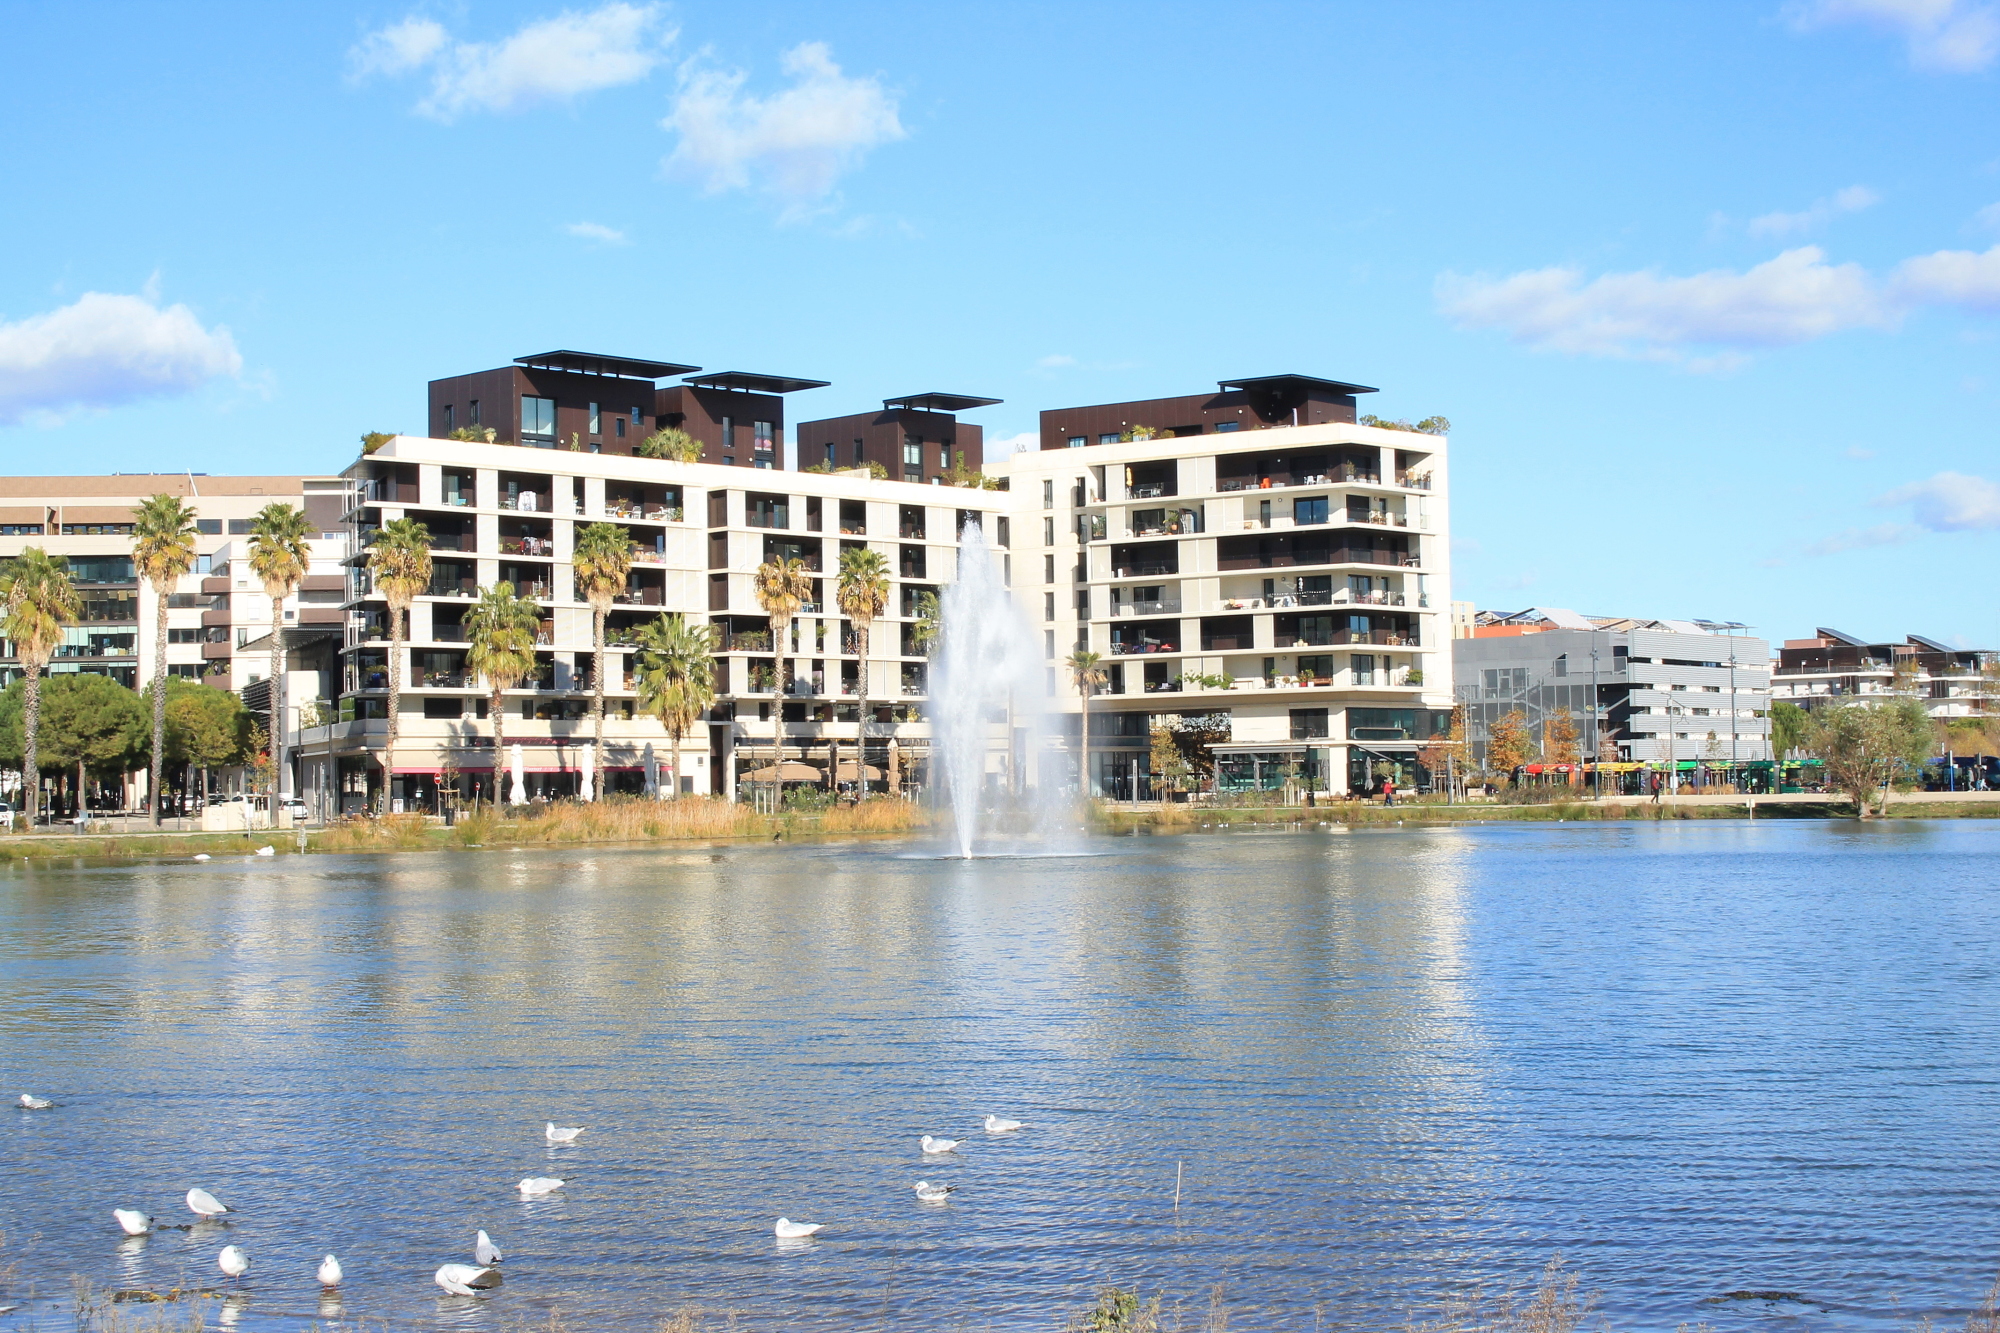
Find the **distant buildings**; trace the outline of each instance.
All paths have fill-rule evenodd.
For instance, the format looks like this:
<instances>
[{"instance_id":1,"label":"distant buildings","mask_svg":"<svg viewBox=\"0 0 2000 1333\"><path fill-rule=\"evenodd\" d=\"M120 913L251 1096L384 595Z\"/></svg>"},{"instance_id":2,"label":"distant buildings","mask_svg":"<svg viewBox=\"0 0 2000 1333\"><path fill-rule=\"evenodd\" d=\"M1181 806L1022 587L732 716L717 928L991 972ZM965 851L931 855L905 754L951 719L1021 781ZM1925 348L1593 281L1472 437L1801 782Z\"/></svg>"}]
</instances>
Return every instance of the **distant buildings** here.
<instances>
[{"instance_id":1,"label":"distant buildings","mask_svg":"<svg viewBox=\"0 0 2000 1333\"><path fill-rule=\"evenodd\" d=\"M1985 713L2000 702L2000 653L1987 650L1955 649L1936 640L1910 634L1903 642L1873 642L1821 626L1813 638L1785 641L1779 649L1772 677L1773 697L1809 710L1840 702L1872 702L1900 696L1919 698L1933 718L1942 720Z\"/></svg>"},{"instance_id":2,"label":"distant buildings","mask_svg":"<svg viewBox=\"0 0 2000 1333\"><path fill-rule=\"evenodd\" d=\"M1715 623L1583 616L1568 610L1540 607L1512 613L1480 612L1452 647L1459 702L1465 705L1469 746L1475 767L1485 766L1491 725L1517 708L1525 716L1539 754L1551 716L1568 716L1580 760L1636 763L1751 762L1769 759L1770 662L1767 642Z\"/></svg>"}]
</instances>

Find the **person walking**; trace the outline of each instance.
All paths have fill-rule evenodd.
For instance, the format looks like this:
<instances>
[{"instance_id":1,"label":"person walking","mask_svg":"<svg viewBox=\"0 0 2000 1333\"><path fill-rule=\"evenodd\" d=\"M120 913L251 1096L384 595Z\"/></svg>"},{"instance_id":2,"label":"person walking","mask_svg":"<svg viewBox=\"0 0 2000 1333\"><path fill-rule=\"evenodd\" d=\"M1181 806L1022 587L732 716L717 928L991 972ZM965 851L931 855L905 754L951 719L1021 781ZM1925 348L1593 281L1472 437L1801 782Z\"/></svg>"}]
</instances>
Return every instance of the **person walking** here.
<instances>
[{"instance_id":1,"label":"person walking","mask_svg":"<svg viewBox=\"0 0 2000 1333\"><path fill-rule=\"evenodd\" d=\"M1385 778L1383 785L1383 790L1385 805L1392 808L1395 804L1395 797L1396 785L1393 778Z\"/></svg>"}]
</instances>

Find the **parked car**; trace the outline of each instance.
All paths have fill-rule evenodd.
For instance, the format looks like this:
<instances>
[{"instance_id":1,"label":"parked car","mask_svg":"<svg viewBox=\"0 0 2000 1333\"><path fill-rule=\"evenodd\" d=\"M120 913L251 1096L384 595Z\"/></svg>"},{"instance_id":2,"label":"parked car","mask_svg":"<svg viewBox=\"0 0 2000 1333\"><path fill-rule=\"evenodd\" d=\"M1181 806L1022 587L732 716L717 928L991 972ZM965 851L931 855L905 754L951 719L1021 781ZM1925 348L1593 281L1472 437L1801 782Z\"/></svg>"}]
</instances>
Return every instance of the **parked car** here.
<instances>
[{"instance_id":1,"label":"parked car","mask_svg":"<svg viewBox=\"0 0 2000 1333\"><path fill-rule=\"evenodd\" d=\"M0 801L0 827L4 827L6 831L12 831L15 820L15 811L13 805L8 802Z\"/></svg>"},{"instance_id":2,"label":"parked car","mask_svg":"<svg viewBox=\"0 0 2000 1333\"><path fill-rule=\"evenodd\" d=\"M282 800L282 808L290 817L294 824L306 823L310 818L310 813L305 802L298 798L293 797Z\"/></svg>"}]
</instances>

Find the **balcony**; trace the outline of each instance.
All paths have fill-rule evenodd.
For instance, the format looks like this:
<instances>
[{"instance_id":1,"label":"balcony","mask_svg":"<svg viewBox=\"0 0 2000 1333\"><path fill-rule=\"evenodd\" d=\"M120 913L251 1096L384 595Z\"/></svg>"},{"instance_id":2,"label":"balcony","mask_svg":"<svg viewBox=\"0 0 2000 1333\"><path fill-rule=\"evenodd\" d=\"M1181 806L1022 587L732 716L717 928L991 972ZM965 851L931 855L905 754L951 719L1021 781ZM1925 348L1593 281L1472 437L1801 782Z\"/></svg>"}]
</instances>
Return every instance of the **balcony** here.
<instances>
[{"instance_id":1,"label":"balcony","mask_svg":"<svg viewBox=\"0 0 2000 1333\"><path fill-rule=\"evenodd\" d=\"M1181 650L1178 644L1165 641L1141 641L1133 643L1115 642L1110 646L1113 656L1132 656L1166 654L1178 654Z\"/></svg>"},{"instance_id":2,"label":"balcony","mask_svg":"<svg viewBox=\"0 0 2000 1333\"><path fill-rule=\"evenodd\" d=\"M663 554L652 548L634 547L631 558L634 563L649 564L665 564L665 558Z\"/></svg>"},{"instance_id":3,"label":"balcony","mask_svg":"<svg viewBox=\"0 0 2000 1333\"><path fill-rule=\"evenodd\" d=\"M552 538L530 537L508 538L504 537L499 540L499 549L502 554L544 557L554 557L554 544Z\"/></svg>"},{"instance_id":4,"label":"balcony","mask_svg":"<svg viewBox=\"0 0 2000 1333\"><path fill-rule=\"evenodd\" d=\"M1169 484L1156 482L1135 485L1127 492L1130 499L1148 499L1169 497L1175 494L1175 488Z\"/></svg>"},{"instance_id":5,"label":"balcony","mask_svg":"<svg viewBox=\"0 0 2000 1333\"><path fill-rule=\"evenodd\" d=\"M429 671L422 673L419 688L466 688L476 684L475 679L466 672Z\"/></svg>"},{"instance_id":6,"label":"balcony","mask_svg":"<svg viewBox=\"0 0 2000 1333\"><path fill-rule=\"evenodd\" d=\"M1179 614L1182 610L1182 602L1176 599L1169 600L1135 601L1114 603L1111 608L1111 617L1118 618L1133 616L1164 615Z\"/></svg>"},{"instance_id":7,"label":"balcony","mask_svg":"<svg viewBox=\"0 0 2000 1333\"><path fill-rule=\"evenodd\" d=\"M602 515L608 519L623 519L637 521L666 522L681 522L684 518L684 508L676 506L655 505L641 505L625 501L607 502Z\"/></svg>"},{"instance_id":8,"label":"balcony","mask_svg":"<svg viewBox=\"0 0 2000 1333\"><path fill-rule=\"evenodd\" d=\"M1411 489L1430 490L1432 486L1432 478L1429 472L1420 473L1398 472L1395 478L1396 485Z\"/></svg>"}]
</instances>

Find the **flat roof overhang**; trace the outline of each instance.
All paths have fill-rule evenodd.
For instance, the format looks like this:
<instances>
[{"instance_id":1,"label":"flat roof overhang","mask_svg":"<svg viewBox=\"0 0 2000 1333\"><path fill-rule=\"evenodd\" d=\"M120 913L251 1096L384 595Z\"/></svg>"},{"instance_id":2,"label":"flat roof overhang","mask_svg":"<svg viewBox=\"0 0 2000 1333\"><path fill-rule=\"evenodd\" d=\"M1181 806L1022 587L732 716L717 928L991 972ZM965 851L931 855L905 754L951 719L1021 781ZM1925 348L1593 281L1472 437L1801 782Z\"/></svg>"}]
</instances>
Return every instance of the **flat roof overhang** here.
<instances>
[{"instance_id":1,"label":"flat roof overhang","mask_svg":"<svg viewBox=\"0 0 2000 1333\"><path fill-rule=\"evenodd\" d=\"M1004 400L967 395L937 392L930 392L883 400L884 408L953 413L979 407L999 404Z\"/></svg>"},{"instance_id":2,"label":"flat roof overhang","mask_svg":"<svg viewBox=\"0 0 2000 1333\"><path fill-rule=\"evenodd\" d=\"M1378 392L1373 387L1295 374L1288 374L1218 381L1218 387L1223 390L1239 390L1255 393L1297 393L1315 389L1341 395L1350 395Z\"/></svg>"},{"instance_id":3,"label":"flat roof overhang","mask_svg":"<svg viewBox=\"0 0 2000 1333\"><path fill-rule=\"evenodd\" d=\"M802 378L733 371L688 378L683 382L693 387L772 394L784 394L828 386L830 382Z\"/></svg>"},{"instance_id":4,"label":"flat roof overhang","mask_svg":"<svg viewBox=\"0 0 2000 1333\"><path fill-rule=\"evenodd\" d=\"M700 371L699 366L580 352L572 350L558 350L542 354L515 358L516 364L535 369L546 369L588 374L655 380Z\"/></svg>"}]
</instances>

